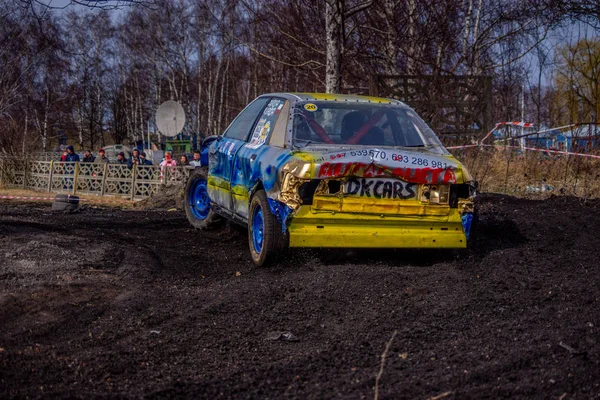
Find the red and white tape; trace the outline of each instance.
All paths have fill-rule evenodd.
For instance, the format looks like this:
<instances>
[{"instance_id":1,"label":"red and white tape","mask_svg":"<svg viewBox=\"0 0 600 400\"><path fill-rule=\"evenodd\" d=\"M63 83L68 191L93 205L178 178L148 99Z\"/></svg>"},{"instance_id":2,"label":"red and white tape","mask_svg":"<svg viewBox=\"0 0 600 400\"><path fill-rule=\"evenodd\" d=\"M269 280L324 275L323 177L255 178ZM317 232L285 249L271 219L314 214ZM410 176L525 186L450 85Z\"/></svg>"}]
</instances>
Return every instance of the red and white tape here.
<instances>
[{"instance_id":1,"label":"red and white tape","mask_svg":"<svg viewBox=\"0 0 600 400\"><path fill-rule=\"evenodd\" d=\"M489 132L486 135L480 142L481 143L482 143L490 136L501 126L520 126L526 128L532 128L534 124L520 121L514 121L510 122L503 122L497 123L493 129Z\"/></svg>"},{"instance_id":2,"label":"red and white tape","mask_svg":"<svg viewBox=\"0 0 600 400\"><path fill-rule=\"evenodd\" d=\"M0 199L16 200L35 201L54 201L57 200L53 197L45 197L23 196L16 196L0 195ZM123 204L130 205L134 203L133 201L112 200L108 199L95 199L79 198L80 203L81 202L100 203L98 204L107 203Z\"/></svg>"},{"instance_id":3,"label":"red and white tape","mask_svg":"<svg viewBox=\"0 0 600 400\"><path fill-rule=\"evenodd\" d=\"M521 148L523 149L533 151L539 151L551 153L570 155L585 157L591 158L600 159L600 155L595 155L583 153L579 153L563 151L546 149L533 148L529 147L523 147ZM508 147L516 148L520 148L522 147L517 146L509 146Z\"/></svg>"},{"instance_id":4,"label":"red and white tape","mask_svg":"<svg viewBox=\"0 0 600 400\"><path fill-rule=\"evenodd\" d=\"M1 194L0 199L6 199L25 200L33 200L37 201L46 200L52 201L56 199L54 198L39 197L19 196L10 196L2 195Z\"/></svg>"},{"instance_id":5,"label":"red and white tape","mask_svg":"<svg viewBox=\"0 0 600 400\"><path fill-rule=\"evenodd\" d=\"M470 144L470 145L452 146L446 147L446 149L459 149L466 148L479 147L488 146L490 145L476 144Z\"/></svg>"},{"instance_id":6,"label":"red and white tape","mask_svg":"<svg viewBox=\"0 0 600 400\"><path fill-rule=\"evenodd\" d=\"M514 121L512 122L501 122L496 125L498 126L503 125L507 125L520 126L530 128L528 127L533 127L533 123L527 123L520 121Z\"/></svg>"},{"instance_id":7,"label":"red and white tape","mask_svg":"<svg viewBox=\"0 0 600 400\"><path fill-rule=\"evenodd\" d=\"M592 158L596 159L600 159L600 155L596 155L583 153L570 152L557 150L546 149L542 148L528 147L523 147L515 145L502 145L480 144L473 144L469 145L457 146L446 147L446 149L457 149L477 147L492 147L513 148L526 150L531 151L537 151L556 154L561 154Z\"/></svg>"}]
</instances>

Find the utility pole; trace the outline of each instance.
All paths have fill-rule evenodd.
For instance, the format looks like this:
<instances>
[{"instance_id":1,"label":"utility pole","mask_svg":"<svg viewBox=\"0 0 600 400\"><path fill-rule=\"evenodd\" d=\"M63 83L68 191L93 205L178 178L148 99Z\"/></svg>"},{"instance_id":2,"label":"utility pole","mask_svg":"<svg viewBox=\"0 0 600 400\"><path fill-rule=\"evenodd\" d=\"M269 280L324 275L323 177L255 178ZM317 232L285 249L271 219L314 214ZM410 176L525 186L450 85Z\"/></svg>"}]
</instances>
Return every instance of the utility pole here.
<instances>
[{"instance_id":1,"label":"utility pole","mask_svg":"<svg viewBox=\"0 0 600 400\"><path fill-rule=\"evenodd\" d=\"M525 120L524 116L525 114L525 86L524 83L522 87L521 100L521 131L520 146L522 150L524 149L526 140L524 136L525 132L524 122Z\"/></svg>"}]
</instances>

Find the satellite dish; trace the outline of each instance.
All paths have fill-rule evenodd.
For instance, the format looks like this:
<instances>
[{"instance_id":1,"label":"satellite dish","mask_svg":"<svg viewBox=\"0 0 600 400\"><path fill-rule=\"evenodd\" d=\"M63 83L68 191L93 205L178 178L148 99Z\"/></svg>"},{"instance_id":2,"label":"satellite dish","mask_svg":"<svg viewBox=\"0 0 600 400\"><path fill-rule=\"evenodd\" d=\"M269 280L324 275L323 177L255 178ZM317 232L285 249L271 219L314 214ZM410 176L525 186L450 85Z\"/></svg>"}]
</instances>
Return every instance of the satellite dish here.
<instances>
[{"instance_id":1,"label":"satellite dish","mask_svg":"<svg viewBox=\"0 0 600 400\"><path fill-rule=\"evenodd\" d=\"M168 137L174 137L183 130L185 123L185 113L183 107L178 103L174 101L167 101L160 105L156 113L156 124L160 133Z\"/></svg>"}]
</instances>

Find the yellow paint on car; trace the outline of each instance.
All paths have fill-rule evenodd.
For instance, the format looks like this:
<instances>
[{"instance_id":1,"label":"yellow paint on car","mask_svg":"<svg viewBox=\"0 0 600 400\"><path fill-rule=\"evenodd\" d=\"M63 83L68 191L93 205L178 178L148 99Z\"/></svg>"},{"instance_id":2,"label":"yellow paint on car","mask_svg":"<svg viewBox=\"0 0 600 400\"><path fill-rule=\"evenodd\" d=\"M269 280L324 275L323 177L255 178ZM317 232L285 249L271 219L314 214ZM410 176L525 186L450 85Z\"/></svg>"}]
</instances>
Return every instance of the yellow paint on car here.
<instances>
[{"instance_id":1,"label":"yellow paint on car","mask_svg":"<svg viewBox=\"0 0 600 400\"><path fill-rule=\"evenodd\" d=\"M230 189L230 182L222 178L214 176L215 175L209 175L207 183L208 187L217 188L229 191Z\"/></svg>"},{"instance_id":2,"label":"yellow paint on car","mask_svg":"<svg viewBox=\"0 0 600 400\"><path fill-rule=\"evenodd\" d=\"M443 216L430 215L422 216L402 216L350 213L325 212L316 210L312 206L306 205L300 207L292 219L289 226L290 247L331 247L354 248L466 248L467 239L464 233L458 209L448 209L447 215Z\"/></svg>"},{"instance_id":3,"label":"yellow paint on car","mask_svg":"<svg viewBox=\"0 0 600 400\"><path fill-rule=\"evenodd\" d=\"M249 192L248 188L242 185L237 185L232 187L232 195L245 198L249 198Z\"/></svg>"},{"instance_id":4,"label":"yellow paint on car","mask_svg":"<svg viewBox=\"0 0 600 400\"><path fill-rule=\"evenodd\" d=\"M346 196L342 197L333 195L316 195L313 199L312 211L326 211L343 213L387 215L412 216L424 216L447 217L450 211L449 205L445 204L429 204L413 199L409 200L389 199L380 199Z\"/></svg>"},{"instance_id":5,"label":"yellow paint on car","mask_svg":"<svg viewBox=\"0 0 600 400\"><path fill-rule=\"evenodd\" d=\"M369 102L384 103L391 104L393 101L389 99L371 96L365 96L345 95L337 94L315 93L298 93L305 96L310 97L314 100L319 101L346 101L365 102Z\"/></svg>"}]
</instances>

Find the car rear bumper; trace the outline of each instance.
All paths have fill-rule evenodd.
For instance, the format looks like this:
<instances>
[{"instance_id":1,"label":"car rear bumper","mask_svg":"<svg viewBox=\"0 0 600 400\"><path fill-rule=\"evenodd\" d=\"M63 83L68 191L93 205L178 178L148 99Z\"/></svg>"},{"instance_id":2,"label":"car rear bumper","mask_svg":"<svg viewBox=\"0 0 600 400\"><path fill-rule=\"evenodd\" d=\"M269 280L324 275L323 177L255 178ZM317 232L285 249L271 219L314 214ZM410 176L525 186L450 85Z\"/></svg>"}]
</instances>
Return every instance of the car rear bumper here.
<instances>
[{"instance_id":1,"label":"car rear bumper","mask_svg":"<svg viewBox=\"0 0 600 400\"><path fill-rule=\"evenodd\" d=\"M403 216L324 212L315 211L309 206L301 206L290 222L288 229L290 242L290 247L358 248L467 248L467 241L460 215L457 209L450 209L447 216L417 216L413 217Z\"/></svg>"}]
</instances>

